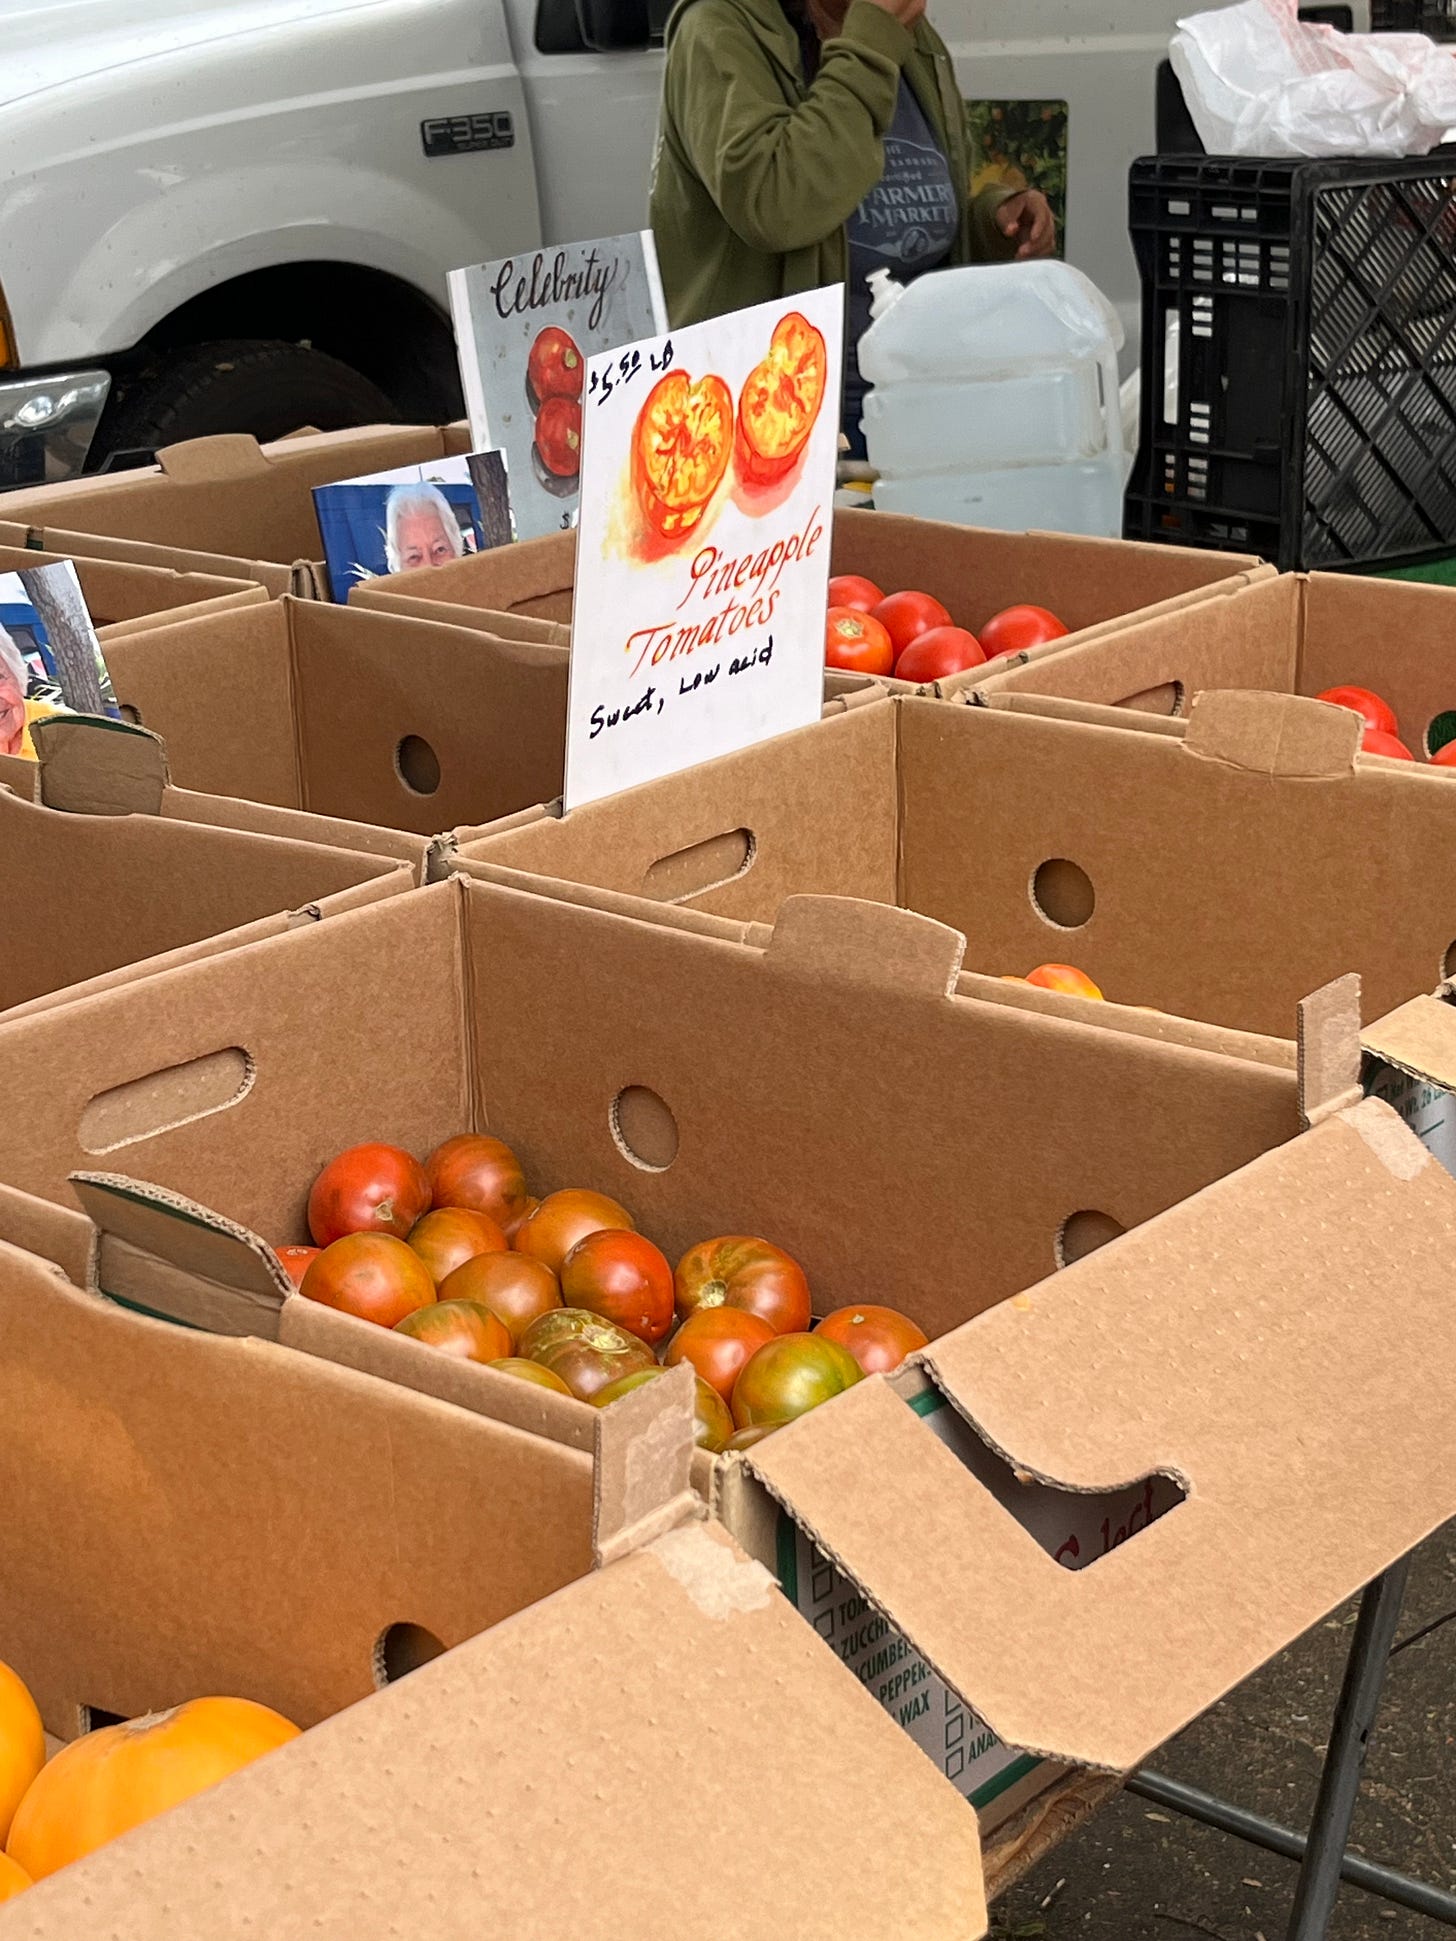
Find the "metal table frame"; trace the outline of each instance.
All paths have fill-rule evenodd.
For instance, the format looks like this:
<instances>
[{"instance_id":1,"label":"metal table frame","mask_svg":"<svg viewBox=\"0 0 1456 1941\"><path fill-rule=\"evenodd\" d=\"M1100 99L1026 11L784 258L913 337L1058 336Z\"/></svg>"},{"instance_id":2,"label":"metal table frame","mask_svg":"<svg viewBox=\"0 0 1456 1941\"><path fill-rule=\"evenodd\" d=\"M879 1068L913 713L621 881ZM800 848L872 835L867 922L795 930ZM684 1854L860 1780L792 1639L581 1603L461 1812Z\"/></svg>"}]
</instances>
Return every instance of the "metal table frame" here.
<instances>
[{"instance_id":1,"label":"metal table frame","mask_svg":"<svg viewBox=\"0 0 1456 1941\"><path fill-rule=\"evenodd\" d=\"M1145 1769L1129 1775L1127 1789L1174 1812L1301 1863L1286 1941L1324 1941L1343 1880L1386 1900L1456 1929L1456 1895L1350 1853L1348 1841L1365 1759L1391 1657L1410 1564L1407 1556L1371 1583L1362 1595L1308 1835L1302 1834L1189 1785Z\"/></svg>"}]
</instances>

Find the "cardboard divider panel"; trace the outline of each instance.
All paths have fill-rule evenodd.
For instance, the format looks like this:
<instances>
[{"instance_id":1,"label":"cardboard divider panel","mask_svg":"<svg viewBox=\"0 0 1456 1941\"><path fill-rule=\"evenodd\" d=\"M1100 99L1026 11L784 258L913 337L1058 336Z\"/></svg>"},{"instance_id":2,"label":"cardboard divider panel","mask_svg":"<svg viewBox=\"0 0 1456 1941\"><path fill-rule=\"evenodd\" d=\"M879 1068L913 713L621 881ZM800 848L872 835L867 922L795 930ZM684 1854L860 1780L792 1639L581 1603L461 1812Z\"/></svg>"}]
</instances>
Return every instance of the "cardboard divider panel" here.
<instances>
[{"instance_id":1,"label":"cardboard divider panel","mask_svg":"<svg viewBox=\"0 0 1456 1941\"><path fill-rule=\"evenodd\" d=\"M369 900L408 886L405 867L380 858L226 829L211 829L144 814L72 815L27 802L0 788L0 903L11 914L0 959L0 1015L37 1000L52 1000L98 978L131 977L169 953L225 948L256 925L285 928L293 911L346 908L356 896Z\"/></svg>"},{"instance_id":2,"label":"cardboard divider panel","mask_svg":"<svg viewBox=\"0 0 1456 1941\"><path fill-rule=\"evenodd\" d=\"M50 1730L73 1737L83 1706L128 1717L215 1692L255 1698L305 1726L373 1692L380 1642L392 1625L418 1625L443 1647L453 1646L590 1568L591 1459L441 1403L257 1340L229 1340L140 1316L76 1289L38 1258L0 1244L0 1467L7 1509L0 1544L0 1657L30 1683ZM416 1513L424 1501L469 1505L468 1517Z\"/></svg>"},{"instance_id":3,"label":"cardboard divider panel","mask_svg":"<svg viewBox=\"0 0 1456 1941\"><path fill-rule=\"evenodd\" d=\"M1028 1294L982 1315L920 1356L958 1411L1024 1474L1094 1491L1163 1471L1184 1481L1187 1499L1084 1570L1068 1571L1038 1546L883 1381L867 1381L751 1452L748 1464L1005 1740L1096 1766L1125 1770L1418 1542L1456 1510L1456 1473L1448 1459L1456 1412L1448 1371L1456 1346L1456 1322L1442 1262L1456 1207L1456 1184L1382 1103L1366 1099ZM907 1501L915 1503L919 1540L913 1551L896 1539Z\"/></svg>"},{"instance_id":4,"label":"cardboard divider panel","mask_svg":"<svg viewBox=\"0 0 1456 1941\"><path fill-rule=\"evenodd\" d=\"M110 562L83 557L72 558L88 612L104 645L154 621L158 615L178 616L225 611L254 604L267 597L263 590L240 575L221 577L202 571ZM40 550L0 543L0 575L59 563L70 556L63 551Z\"/></svg>"}]
</instances>

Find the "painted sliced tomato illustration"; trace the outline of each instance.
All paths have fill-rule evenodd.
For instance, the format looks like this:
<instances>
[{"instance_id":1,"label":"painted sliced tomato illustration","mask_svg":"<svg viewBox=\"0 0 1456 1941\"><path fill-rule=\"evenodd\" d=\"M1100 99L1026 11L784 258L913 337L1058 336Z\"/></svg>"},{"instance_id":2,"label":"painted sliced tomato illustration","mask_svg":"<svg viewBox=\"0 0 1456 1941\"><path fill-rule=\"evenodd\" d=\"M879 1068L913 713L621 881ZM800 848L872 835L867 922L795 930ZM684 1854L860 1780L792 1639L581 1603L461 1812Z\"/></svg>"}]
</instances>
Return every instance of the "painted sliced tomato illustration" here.
<instances>
[{"instance_id":1,"label":"painted sliced tomato illustration","mask_svg":"<svg viewBox=\"0 0 1456 1941\"><path fill-rule=\"evenodd\" d=\"M746 380L739 400L736 445L738 469L741 477L758 484L772 484L786 476L802 455L820 413L827 383L827 352L823 335L797 311L782 317L773 333L768 353Z\"/></svg>"},{"instance_id":2,"label":"painted sliced tomato illustration","mask_svg":"<svg viewBox=\"0 0 1456 1941\"><path fill-rule=\"evenodd\" d=\"M647 523L663 538L677 539L694 530L726 473L733 441L733 405L730 390L721 378L711 374L694 382L684 370L670 371L647 396L634 428L632 457L633 485Z\"/></svg>"}]
</instances>

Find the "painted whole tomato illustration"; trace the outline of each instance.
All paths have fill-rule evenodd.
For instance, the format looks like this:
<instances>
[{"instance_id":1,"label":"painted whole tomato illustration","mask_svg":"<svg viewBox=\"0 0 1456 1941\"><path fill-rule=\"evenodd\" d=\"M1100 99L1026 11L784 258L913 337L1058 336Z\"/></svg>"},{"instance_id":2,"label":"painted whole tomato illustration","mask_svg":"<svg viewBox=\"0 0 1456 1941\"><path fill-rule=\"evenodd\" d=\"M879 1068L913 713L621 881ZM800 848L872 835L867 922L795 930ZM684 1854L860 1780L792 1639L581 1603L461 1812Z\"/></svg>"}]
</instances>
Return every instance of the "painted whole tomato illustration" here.
<instances>
[{"instance_id":1,"label":"painted whole tomato illustration","mask_svg":"<svg viewBox=\"0 0 1456 1941\"><path fill-rule=\"evenodd\" d=\"M580 474L581 410L578 400L554 395L543 402L537 414L535 429L535 451L545 472L555 481L573 480Z\"/></svg>"},{"instance_id":2,"label":"painted whole tomato illustration","mask_svg":"<svg viewBox=\"0 0 1456 1941\"><path fill-rule=\"evenodd\" d=\"M724 477L732 451L734 415L731 393L722 379L713 374L694 381L681 369L668 372L647 395L634 428L632 447L632 477L635 494L648 525L663 539L679 541L696 528Z\"/></svg>"},{"instance_id":3,"label":"painted whole tomato illustration","mask_svg":"<svg viewBox=\"0 0 1456 1941\"><path fill-rule=\"evenodd\" d=\"M584 360L578 345L567 331L557 326L548 326L538 334L529 352L527 370L528 397L533 409L538 409L549 397L580 400L583 388Z\"/></svg>"},{"instance_id":4,"label":"painted whole tomato illustration","mask_svg":"<svg viewBox=\"0 0 1456 1941\"><path fill-rule=\"evenodd\" d=\"M775 484L795 467L807 446L824 401L828 367L824 336L799 312L790 312L776 324L767 355L750 373L739 398L735 450L740 477L760 485Z\"/></svg>"}]
</instances>

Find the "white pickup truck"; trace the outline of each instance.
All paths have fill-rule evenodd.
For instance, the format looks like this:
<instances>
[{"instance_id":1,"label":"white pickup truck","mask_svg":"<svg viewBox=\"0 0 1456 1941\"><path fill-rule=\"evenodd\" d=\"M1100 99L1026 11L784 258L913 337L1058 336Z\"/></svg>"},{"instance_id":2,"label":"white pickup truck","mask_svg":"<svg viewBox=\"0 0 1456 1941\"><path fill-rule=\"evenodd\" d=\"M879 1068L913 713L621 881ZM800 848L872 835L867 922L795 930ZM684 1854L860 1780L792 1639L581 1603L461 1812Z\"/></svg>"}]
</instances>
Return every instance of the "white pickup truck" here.
<instances>
[{"instance_id":1,"label":"white pickup truck","mask_svg":"<svg viewBox=\"0 0 1456 1941\"><path fill-rule=\"evenodd\" d=\"M643 224L660 77L659 0L0 0L0 485L35 482L213 431L250 430L262 437L373 420L446 420L461 408L444 284L449 268L561 241L622 232ZM1069 256L1109 292L1131 327L1137 311L1136 278L1124 231L1127 163L1154 145L1154 76L1183 0L933 0L968 97L1066 104Z\"/></svg>"}]
</instances>

